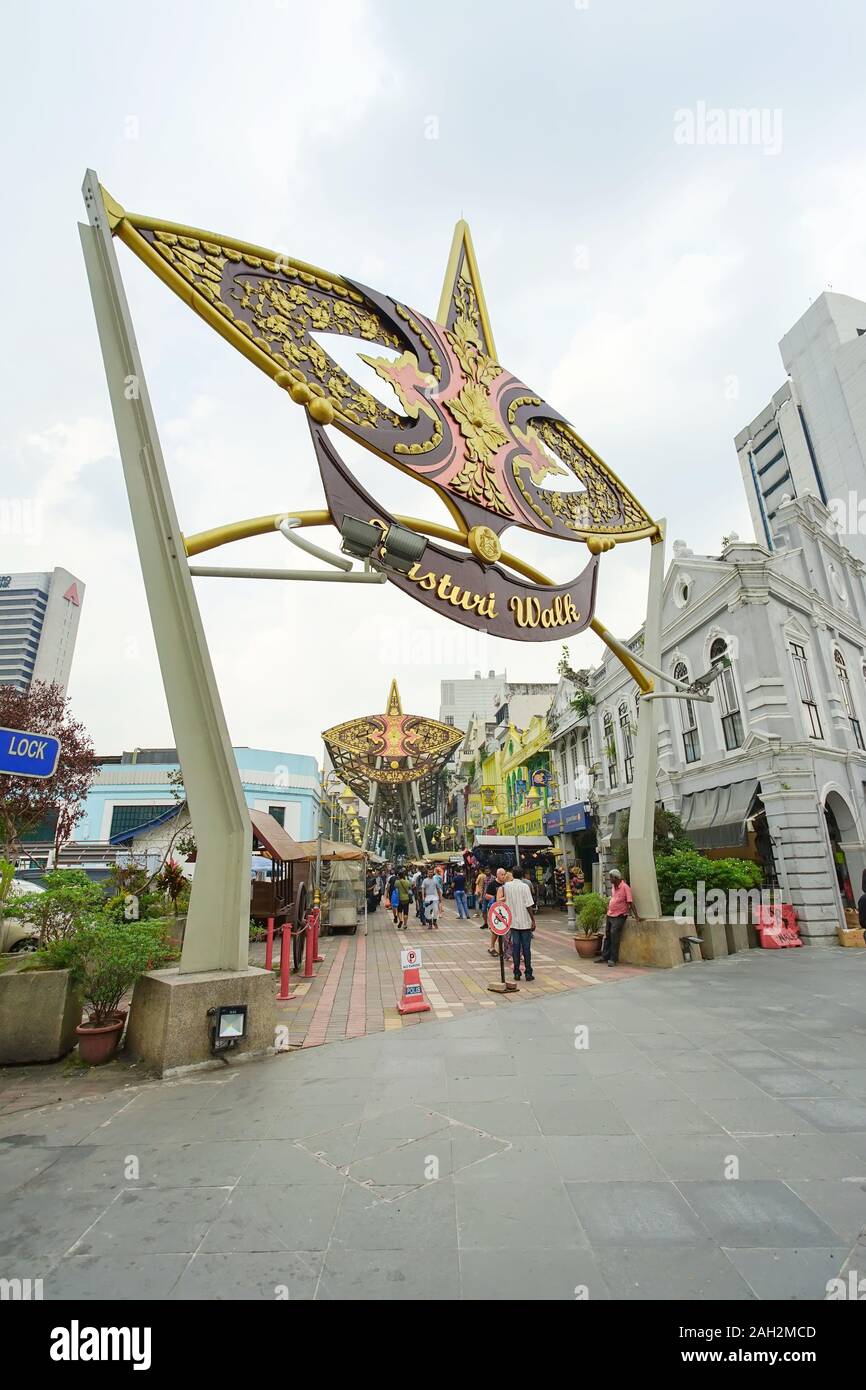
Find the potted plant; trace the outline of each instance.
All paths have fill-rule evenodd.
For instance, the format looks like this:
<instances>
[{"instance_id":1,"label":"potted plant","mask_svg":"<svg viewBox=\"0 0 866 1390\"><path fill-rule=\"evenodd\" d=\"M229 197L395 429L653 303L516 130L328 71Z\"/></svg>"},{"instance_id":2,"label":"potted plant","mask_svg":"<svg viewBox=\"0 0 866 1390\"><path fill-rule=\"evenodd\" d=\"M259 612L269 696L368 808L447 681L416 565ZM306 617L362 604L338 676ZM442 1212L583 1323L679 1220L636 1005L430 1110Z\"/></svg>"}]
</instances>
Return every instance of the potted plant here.
<instances>
[{"instance_id":1,"label":"potted plant","mask_svg":"<svg viewBox=\"0 0 866 1390\"><path fill-rule=\"evenodd\" d=\"M574 938L575 949L582 959L590 959L596 955L600 947L602 933L600 929L607 915L608 899L593 891L581 896L576 918L577 932Z\"/></svg>"},{"instance_id":2,"label":"potted plant","mask_svg":"<svg viewBox=\"0 0 866 1390\"><path fill-rule=\"evenodd\" d=\"M163 923L153 921L119 922L103 917L79 933L75 941L73 968L82 985L88 1019L76 1028L81 1059L91 1065L100 1065L112 1059L118 1049L126 1018L126 1011L121 1009L121 1001L142 974L164 964L175 955Z\"/></svg>"},{"instance_id":3,"label":"potted plant","mask_svg":"<svg viewBox=\"0 0 866 1390\"><path fill-rule=\"evenodd\" d=\"M102 889L81 870L56 870L45 875L46 890L9 898L5 906L7 940L15 922L23 940L39 948L18 956L16 968L7 970L0 981L0 1064L18 1064L57 1060L75 1047L75 1030L82 1017L81 987L74 970L74 941L79 928L99 913L103 898Z\"/></svg>"}]
</instances>

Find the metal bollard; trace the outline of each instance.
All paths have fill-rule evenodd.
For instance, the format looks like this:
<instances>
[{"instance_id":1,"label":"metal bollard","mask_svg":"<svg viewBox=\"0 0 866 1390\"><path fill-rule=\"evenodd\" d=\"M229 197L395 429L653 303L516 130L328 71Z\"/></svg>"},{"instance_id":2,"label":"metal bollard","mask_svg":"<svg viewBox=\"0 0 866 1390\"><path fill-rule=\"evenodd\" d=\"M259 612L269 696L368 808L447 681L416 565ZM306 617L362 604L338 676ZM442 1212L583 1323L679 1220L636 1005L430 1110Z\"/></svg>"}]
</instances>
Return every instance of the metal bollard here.
<instances>
[{"instance_id":1,"label":"metal bollard","mask_svg":"<svg viewBox=\"0 0 866 1390\"><path fill-rule=\"evenodd\" d=\"M321 913L320 909L315 909L312 915L313 919L314 953L314 961L320 963L325 959L319 952L319 938L321 918Z\"/></svg>"},{"instance_id":2,"label":"metal bollard","mask_svg":"<svg viewBox=\"0 0 866 1390\"><path fill-rule=\"evenodd\" d=\"M308 919L305 929L305 953L304 978L310 978L314 977L314 963L316 959L316 944L314 940L314 929L311 921Z\"/></svg>"},{"instance_id":3,"label":"metal bollard","mask_svg":"<svg viewBox=\"0 0 866 1390\"><path fill-rule=\"evenodd\" d=\"M283 1002L294 1000L297 996L290 991L289 978L291 959L291 925L282 925L281 932L280 961L280 991L276 999Z\"/></svg>"},{"instance_id":4,"label":"metal bollard","mask_svg":"<svg viewBox=\"0 0 866 1390\"><path fill-rule=\"evenodd\" d=\"M266 947L265 968L268 972L272 970L273 962L274 919L273 916L267 919L267 932Z\"/></svg>"}]
</instances>

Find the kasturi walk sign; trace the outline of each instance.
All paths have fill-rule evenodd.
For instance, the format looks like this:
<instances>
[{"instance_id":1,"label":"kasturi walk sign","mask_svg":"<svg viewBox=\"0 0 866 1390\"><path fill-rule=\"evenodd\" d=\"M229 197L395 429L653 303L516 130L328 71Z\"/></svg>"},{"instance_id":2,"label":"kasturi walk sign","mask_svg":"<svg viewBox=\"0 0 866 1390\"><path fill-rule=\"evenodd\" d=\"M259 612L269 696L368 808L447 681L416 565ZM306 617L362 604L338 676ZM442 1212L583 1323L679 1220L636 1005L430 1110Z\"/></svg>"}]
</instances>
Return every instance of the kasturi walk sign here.
<instances>
[{"instance_id":1,"label":"kasturi walk sign","mask_svg":"<svg viewBox=\"0 0 866 1390\"><path fill-rule=\"evenodd\" d=\"M0 727L0 774L38 778L50 778L55 772L60 752L60 739L46 735Z\"/></svg>"}]
</instances>

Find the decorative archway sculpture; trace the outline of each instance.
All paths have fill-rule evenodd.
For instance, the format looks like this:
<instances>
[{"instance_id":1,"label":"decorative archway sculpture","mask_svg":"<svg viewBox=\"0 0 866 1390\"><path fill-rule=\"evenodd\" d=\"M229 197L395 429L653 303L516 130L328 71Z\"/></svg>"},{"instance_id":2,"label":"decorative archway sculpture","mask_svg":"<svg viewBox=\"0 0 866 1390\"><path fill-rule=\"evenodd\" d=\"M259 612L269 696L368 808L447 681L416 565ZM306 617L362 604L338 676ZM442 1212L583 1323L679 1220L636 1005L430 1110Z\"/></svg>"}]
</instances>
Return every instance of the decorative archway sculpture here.
<instances>
[{"instance_id":1,"label":"decorative archway sculpture","mask_svg":"<svg viewBox=\"0 0 866 1390\"><path fill-rule=\"evenodd\" d=\"M384 713L376 715L362 716L326 730L322 736L338 776L370 809L363 843L374 846L399 826L405 831L409 854L414 857L428 852L424 829L425 817L434 815L436 778L463 737L464 731L423 716L404 714L396 680L392 681Z\"/></svg>"},{"instance_id":2,"label":"decorative archway sculpture","mask_svg":"<svg viewBox=\"0 0 866 1390\"><path fill-rule=\"evenodd\" d=\"M245 536L323 524L341 528L348 517L380 526L384 534L395 521L431 538L419 563L405 572L389 569L386 579L451 620L516 641L563 640L590 627L611 647L645 693L654 685L631 653L594 617L599 556L614 544L649 539L652 543L651 587L661 591L662 529L566 419L499 363L467 224L458 222L436 320L358 282L225 235L218 235L125 211L88 172L84 190L92 228L81 231L159 656L200 851L182 969L236 968L246 962L243 886L236 868L228 891L230 921L218 951L206 944L202 859L226 865L225 838L244 834L239 808L241 794L189 576L199 574L294 576L287 573L189 567L188 559ZM112 242L119 238L207 323L306 410L328 508L316 512L283 512L230 523L187 538L179 530ZM448 508L454 527L394 515L356 481L327 429L329 426L434 489ZM511 528L586 544L590 557L581 572L567 584L555 584L518 556L502 550L502 534ZM365 361L395 390L401 412L383 404L340 366L318 340L328 334L358 338L395 356L364 354ZM650 764L654 757L654 712L638 736L635 782L646 763L644 808L631 807L635 842L652 822ZM643 655L651 657L657 647L649 614ZM204 749L189 702L209 730ZM212 821L213 837L198 833L200 817ZM345 575L359 581L382 578L376 573ZM564 479L571 491L546 484Z\"/></svg>"}]
</instances>

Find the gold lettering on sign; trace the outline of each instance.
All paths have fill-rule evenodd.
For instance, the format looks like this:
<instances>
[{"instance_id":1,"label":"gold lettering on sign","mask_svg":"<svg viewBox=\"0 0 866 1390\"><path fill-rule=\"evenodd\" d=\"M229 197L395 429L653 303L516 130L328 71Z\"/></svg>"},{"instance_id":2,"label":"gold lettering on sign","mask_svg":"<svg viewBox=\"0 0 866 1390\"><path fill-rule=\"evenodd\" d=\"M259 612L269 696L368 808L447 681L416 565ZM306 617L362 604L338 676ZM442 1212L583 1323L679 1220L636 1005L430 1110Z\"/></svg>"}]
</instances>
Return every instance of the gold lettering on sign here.
<instances>
[{"instance_id":1,"label":"gold lettering on sign","mask_svg":"<svg viewBox=\"0 0 866 1390\"><path fill-rule=\"evenodd\" d=\"M499 616L496 607L496 593L492 590L484 595L454 584L451 573L440 575L433 571L422 572L420 566L415 564L406 577L427 593L434 594L442 602L466 612L476 612L481 618L494 619ZM570 596L557 594L546 607L534 594L524 597L514 595L509 599L508 606L518 627L551 629L579 622L581 617Z\"/></svg>"},{"instance_id":2,"label":"gold lettering on sign","mask_svg":"<svg viewBox=\"0 0 866 1390\"><path fill-rule=\"evenodd\" d=\"M551 605L544 607L534 595L523 598L516 595L509 600L509 608L514 616L517 626L535 628L539 627L548 628L558 627L578 622L580 617L569 595L555 595Z\"/></svg>"}]
</instances>

